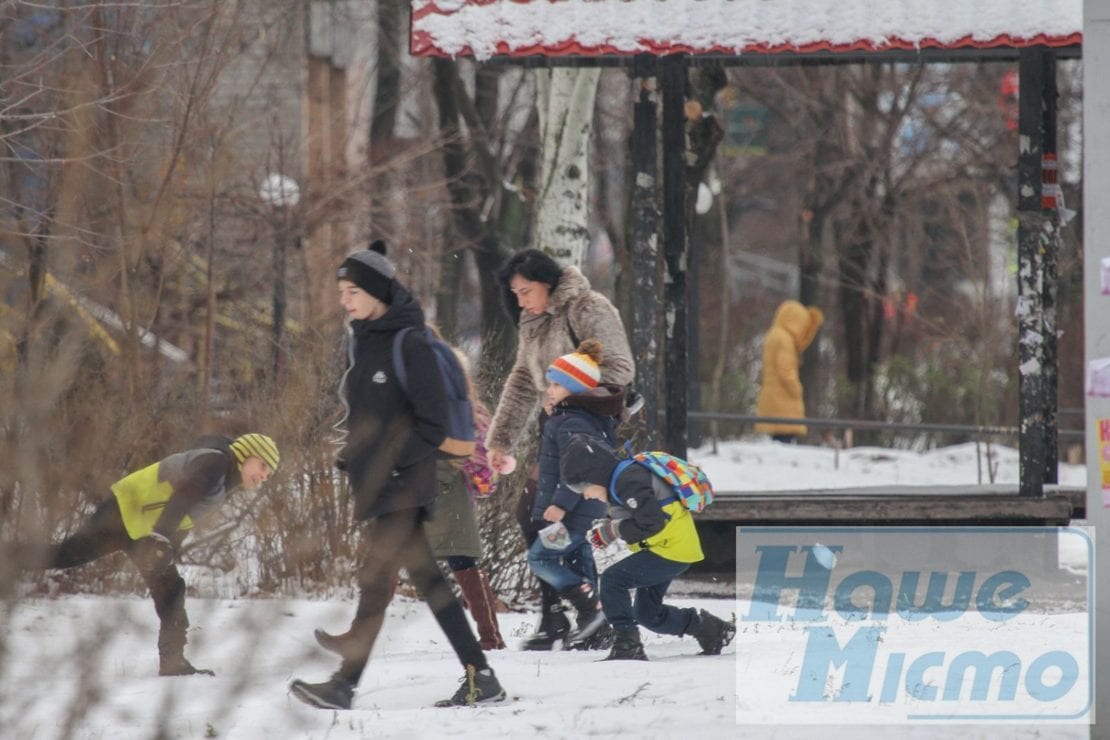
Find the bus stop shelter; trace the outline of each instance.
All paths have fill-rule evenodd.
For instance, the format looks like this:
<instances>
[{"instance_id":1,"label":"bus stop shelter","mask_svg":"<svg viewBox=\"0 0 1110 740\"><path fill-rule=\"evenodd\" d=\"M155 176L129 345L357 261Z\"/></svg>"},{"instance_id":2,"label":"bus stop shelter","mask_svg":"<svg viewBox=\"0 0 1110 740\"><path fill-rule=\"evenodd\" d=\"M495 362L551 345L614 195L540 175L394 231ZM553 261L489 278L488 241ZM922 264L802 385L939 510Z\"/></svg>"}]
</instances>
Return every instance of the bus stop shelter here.
<instances>
[{"instance_id":1,"label":"bus stop shelter","mask_svg":"<svg viewBox=\"0 0 1110 740\"><path fill-rule=\"evenodd\" d=\"M764 2L710 0L413 0L410 44L413 55L458 57L531 65L628 66L634 76L658 82L643 86L633 108L633 169L654 179L657 125L661 130L662 172L659 202L654 189L635 189L631 212L657 214L661 222L634 229L631 245L635 286L654 286L656 270L655 233L661 234L666 276L662 292L668 321L661 347L666 379L660 399L649 397L645 412L649 420L662 411L664 447L675 454L685 455L688 406L687 309L686 138L684 108L688 66L709 61L734 65L897 62L915 64L993 60L1019 63L1018 240L1021 495L1038 496L1057 479L1056 266L1059 221L1053 192L1041 183L1054 184L1056 148L1056 60L1081 55L1082 0L1029 3L1022 0L891 0L882 4L867 0ZM634 352L653 336L657 303L650 299L634 307L632 329ZM653 362L638 363L638 388L659 388Z\"/></svg>"}]
</instances>

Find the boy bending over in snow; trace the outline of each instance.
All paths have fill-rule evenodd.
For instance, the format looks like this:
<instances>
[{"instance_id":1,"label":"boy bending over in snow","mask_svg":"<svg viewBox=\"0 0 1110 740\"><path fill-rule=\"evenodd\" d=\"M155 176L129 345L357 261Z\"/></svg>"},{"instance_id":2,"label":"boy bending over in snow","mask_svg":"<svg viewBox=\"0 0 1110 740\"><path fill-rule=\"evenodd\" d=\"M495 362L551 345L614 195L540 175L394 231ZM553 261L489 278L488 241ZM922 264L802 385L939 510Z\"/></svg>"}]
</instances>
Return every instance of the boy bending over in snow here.
<instances>
[{"instance_id":1,"label":"boy bending over in snow","mask_svg":"<svg viewBox=\"0 0 1110 740\"><path fill-rule=\"evenodd\" d=\"M213 671L195 668L183 655L189 623L184 606L186 586L174 563L175 555L196 520L223 502L229 490L241 486L251 491L266 481L279 465L279 452L271 437L252 432L233 439L220 436L204 437L188 450L174 454L130 474L111 485L113 495L105 499L75 533L51 548L39 566L48 569L65 569L85 564L117 551L124 551L136 566L149 587L160 622L158 645L160 663L159 675L170 676L201 674L214 675Z\"/></svg>"},{"instance_id":2,"label":"boy bending over in snow","mask_svg":"<svg viewBox=\"0 0 1110 740\"><path fill-rule=\"evenodd\" d=\"M638 623L659 634L693 635L706 655L717 655L735 636L735 626L703 610L677 608L662 602L673 579L704 558L691 513L673 496L668 484L642 465L629 465L613 481L613 474L619 461L612 449L597 440L575 434L567 444L560 464L563 484L587 498L609 503L609 517L590 530L589 537L594 547L600 549L619 538L627 542L633 554L610 566L600 577L600 598L604 614L615 632L615 641L607 660L647 660L638 630ZM637 589L634 606L630 589ZM617 495L610 499L610 484Z\"/></svg>"}]
</instances>

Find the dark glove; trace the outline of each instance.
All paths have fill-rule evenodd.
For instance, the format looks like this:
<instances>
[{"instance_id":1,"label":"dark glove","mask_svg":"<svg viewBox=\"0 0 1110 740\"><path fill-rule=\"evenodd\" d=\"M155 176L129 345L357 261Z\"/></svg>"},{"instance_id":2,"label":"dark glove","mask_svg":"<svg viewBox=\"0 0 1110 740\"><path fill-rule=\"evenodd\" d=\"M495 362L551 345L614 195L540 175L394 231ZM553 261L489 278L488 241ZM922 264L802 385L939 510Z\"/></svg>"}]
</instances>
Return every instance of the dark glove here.
<instances>
[{"instance_id":1,"label":"dark glove","mask_svg":"<svg viewBox=\"0 0 1110 740\"><path fill-rule=\"evenodd\" d=\"M588 532L587 537L594 549L604 549L611 543L620 538L617 521L610 519L606 519L597 524Z\"/></svg>"},{"instance_id":2,"label":"dark glove","mask_svg":"<svg viewBox=\"0 0 1110 740\"><path fill-rule=\"evenodd\" d=\"M132 557L142 573L150 575L157 575L161 573L172 564L175 555L173 545L167 537L157 533L153 533L136 541L132 551Z\"/></svg>"}]
</instances>

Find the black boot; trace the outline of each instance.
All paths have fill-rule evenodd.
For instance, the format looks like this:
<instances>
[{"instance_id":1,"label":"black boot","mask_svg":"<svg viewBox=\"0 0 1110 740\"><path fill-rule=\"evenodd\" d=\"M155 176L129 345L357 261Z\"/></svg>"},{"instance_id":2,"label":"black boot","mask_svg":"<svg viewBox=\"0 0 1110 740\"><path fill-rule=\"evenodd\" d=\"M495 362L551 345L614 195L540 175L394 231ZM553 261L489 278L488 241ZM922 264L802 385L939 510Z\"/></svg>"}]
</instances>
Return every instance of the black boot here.
<instances>
[{"instance_id":1,"label":"black boot","mask_svg":"<svg viewBox=\"0 0 1110 740\"><path fill-rule=\"evenodd\" d=\"M600 629L579 646L579 649L588 650L608 650L613 646L615 639L615 634L613 628L606 622Z\"/></svg>"},{"instance_id":2,"label":"black boot","mask_svg":"<svg viewBox=\"0 0 1110 740\"><path fill-rule=\"evenodd\" d=\"M736 629L734 622L726 622L703 609L698 613L699 621L688 630L688 634L695 637L702 649L702 655L720 655L722 648L730 643L735 635Z\"/></svg>"},{"instance_id":3,"label":"black boot","mask_svg":"<svg viewBox=\"0 0 1110 740\"><path fill-rule=\"evenodd\" d=\"M641 641L638 629L634 627L630 629L614 628L614 642L611 650L605 660L639 660L644 661L648 660Z\"/></svg>"},{"instance_id":4,"label":"black boot","mask_svg":"<svg viewBox=\"0 0 1110 740\"><path fill-rule=\"evenodd\" d=\"M312 706L325 709L346 710L351 708L354 688L349 681L337 675L333 675L329 680L320 683L312 684L296 679L290 684L290 690L293 695L302 701Z\"/></svg>"},{"instance_id":5,"label":"black boot","mask_svg":"<svg viewBox=\"0 0 1110 740\"><path fill-rule=\"evenodd\" d=\"M551 651L555 643L561 641L569 633L571 625L564 612L564 608L559 602L545 607L540 623L533 635L523 642L521 649L528 651Z\"/></svg>"},{"instance_id":6,"label":"black boot","mask_svg":"<svg viewBox=\"0 0 1110 740\"><path fill-rule=\"evenodd\" d=\"M568 649L588 649L585 644L598 633L607 624L596 590L590 583L584 582L576 586L568 588L559 595L568 601L577 609L576 629L568 634L565 641Z\"/></svg>"},{"instance_id":7,"label":"black boot","mask_svg":"<svg viewBox=\"0 0 1110 740\"><path fill-rule=\"evenodd\" d=\"M195 668L184 656L183 652L186 640L187 621L176 620L168 622L163 622L160 628L158 639L159 663L159 676L215 675L212 670Z\"/></svg>"}]
</instances>

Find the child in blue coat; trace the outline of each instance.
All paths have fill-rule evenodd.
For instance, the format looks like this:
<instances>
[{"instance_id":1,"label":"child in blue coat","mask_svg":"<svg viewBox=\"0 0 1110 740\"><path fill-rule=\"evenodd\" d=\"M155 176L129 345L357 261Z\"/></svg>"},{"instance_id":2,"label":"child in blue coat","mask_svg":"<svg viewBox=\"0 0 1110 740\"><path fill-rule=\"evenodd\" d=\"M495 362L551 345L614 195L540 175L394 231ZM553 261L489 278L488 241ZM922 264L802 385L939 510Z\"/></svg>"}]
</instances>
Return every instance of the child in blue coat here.
<instances>
[{"instance_id":1,"label":"child in blue coat","mask_svg":"<svg viewBox=\"0 0 1110 740\"><path fill-rule=\"evenodd\" d=\"M599 365L603 349L600 341L589 339L583 341L575 352L556 358L548 368L545 410L549 416L544 426L539 456L539 477L532 518L540 526L562 523L566 533L562 538L541 534L528 549L528 563L532 573L555 589L559 595L577 610L576 628L565 637L567 648L588 648L607 631L597 591L597 572L591 547L585 538L595 520L606 516L604 503L585 499L561 483L559 468L568 440L576 435L613 444L624 405L625 389L618 386L600 384ZM525 645L534 650L541 644L550 649L550 642Z\"/></svg>"}]
</instances>

